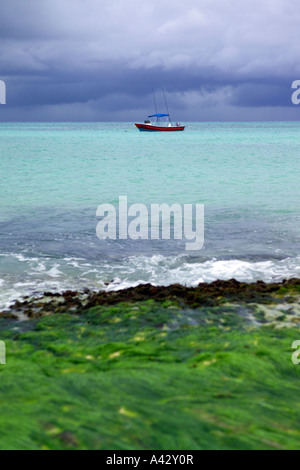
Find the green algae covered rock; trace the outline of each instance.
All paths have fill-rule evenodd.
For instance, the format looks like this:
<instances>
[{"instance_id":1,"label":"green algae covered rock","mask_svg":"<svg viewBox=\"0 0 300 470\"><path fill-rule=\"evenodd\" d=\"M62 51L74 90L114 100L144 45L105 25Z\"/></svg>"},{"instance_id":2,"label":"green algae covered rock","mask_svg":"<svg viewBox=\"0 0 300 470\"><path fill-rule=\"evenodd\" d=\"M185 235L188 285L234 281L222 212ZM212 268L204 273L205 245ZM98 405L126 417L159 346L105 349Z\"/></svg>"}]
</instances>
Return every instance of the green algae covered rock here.
<instances>
[{"instance_id":1,"label":"green algae covered rock","mask_svg":"<svg viewBox=\"0 0 300 470\"><path fill-rule=\"evenodd\" d=\"M299 403L300 367L292 363L292 343L300 338L299 290L294 287L278 293L263 293L269 297L261 301L253 294L239 302L236 296L219 298L217 302L198 303L180 301L173 296L158 300L138 300L92 305L86 294L84 307L82 297L67 295L74 305L68 310L61 310L65 297L59 295L56 312L48 310L49 302L27 301L26 308L34 312L30 320L21 322L17 318L20 305L0 318L0 338L6 345L6 365L0 365L0 449L126 449L188 450L203 449L300 449L300 407Z\"/></svg>"}]
</instances>

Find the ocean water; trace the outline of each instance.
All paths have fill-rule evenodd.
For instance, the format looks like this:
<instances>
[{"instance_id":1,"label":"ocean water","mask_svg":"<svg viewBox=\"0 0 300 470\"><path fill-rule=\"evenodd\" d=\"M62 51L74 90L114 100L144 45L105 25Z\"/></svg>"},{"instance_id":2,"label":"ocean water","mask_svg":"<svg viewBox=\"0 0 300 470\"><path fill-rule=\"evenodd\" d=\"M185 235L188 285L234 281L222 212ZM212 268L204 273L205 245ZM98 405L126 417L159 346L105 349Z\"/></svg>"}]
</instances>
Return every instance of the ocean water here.
<instances>
[{"instance_id":1,"label":"ocean water","mask_svg":"<svg viewBox=\"0 0 300 470\"><path fill-rule=\"evenodd\" d=\"M58 292L67 289L118 289L149 282L155 285L168 285L176 282L193 287L200 282L234 278L241 281L263 280L269 282L300 276L300 122L254 122L250 123L188 123L184 133L141 133L130 123L49 123L31 124L6 123L0 125L0 307L4 308L26 295L40 295L46 291ZM106 203L118 205L119 196L128 196L128 204L139 203L149 206L154 203L205 204L205 245L201 251L185 252L185 241L172 240L99 240L96 235L97 222L96 212L98 205Z\"/></svg>"}]
</instances>

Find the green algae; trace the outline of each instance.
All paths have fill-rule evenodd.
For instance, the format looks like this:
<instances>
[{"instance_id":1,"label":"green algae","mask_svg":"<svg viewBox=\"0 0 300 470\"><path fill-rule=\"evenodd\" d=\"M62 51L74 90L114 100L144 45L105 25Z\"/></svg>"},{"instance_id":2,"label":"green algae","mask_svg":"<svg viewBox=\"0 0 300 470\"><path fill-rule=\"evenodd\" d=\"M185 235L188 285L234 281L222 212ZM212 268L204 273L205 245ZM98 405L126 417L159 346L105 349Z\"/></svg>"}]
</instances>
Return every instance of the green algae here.
<instances>
[{"instance_id":1,"label":"green algae","mask_svg":"<svg viewBox=\"0 0 300 470\"><path fill-rule=\"evenodd\" d=\"M291 362L293 340L300 339L299 324L287 322L284 329L277 326L286 320L279 315L271 316L268 308L275 310L278 306L230 304L192 308L169 300L162 302L148 301L97 306L76 312L45 316L25 322L20 322L7 318L0 318L0 339L6 342L7 364L0 367L0 449L155 449L159 450L232 449L300 449L300 407L298 396L300 381L300 369ZM298 314L296 302L293 313Z\"/></svg>"}]
</instances>

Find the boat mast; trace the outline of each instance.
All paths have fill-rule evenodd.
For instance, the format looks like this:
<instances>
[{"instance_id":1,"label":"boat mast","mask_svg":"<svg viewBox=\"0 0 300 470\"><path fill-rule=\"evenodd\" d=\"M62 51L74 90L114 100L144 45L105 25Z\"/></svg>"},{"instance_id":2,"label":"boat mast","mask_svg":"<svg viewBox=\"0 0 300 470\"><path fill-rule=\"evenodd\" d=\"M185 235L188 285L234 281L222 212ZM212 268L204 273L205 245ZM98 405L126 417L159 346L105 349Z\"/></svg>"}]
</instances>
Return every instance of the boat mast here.
<instances>
[{"instance_id":1,"label":"boat mast","mask_svg":"<svg viewBox=\"0 0 300 470\"><path fill-rule=\"evenodd\" d=\"M154 102L156 115L158 113L157 108L157 104L155 94L154 88L153 90L153 94Z\"/></svg>"},{"instance_id":2,"label":"boat mast","mask_svg":"<svg viewBox=\"0 0 300 470\"><path fill-rule=\"evenodd\" d=\"M164 88L162 88L163 93L166 106L167 112L169 116L169 120L171 123L171 120L168 106L167 102Z\"/></svg>"}]
</instances>

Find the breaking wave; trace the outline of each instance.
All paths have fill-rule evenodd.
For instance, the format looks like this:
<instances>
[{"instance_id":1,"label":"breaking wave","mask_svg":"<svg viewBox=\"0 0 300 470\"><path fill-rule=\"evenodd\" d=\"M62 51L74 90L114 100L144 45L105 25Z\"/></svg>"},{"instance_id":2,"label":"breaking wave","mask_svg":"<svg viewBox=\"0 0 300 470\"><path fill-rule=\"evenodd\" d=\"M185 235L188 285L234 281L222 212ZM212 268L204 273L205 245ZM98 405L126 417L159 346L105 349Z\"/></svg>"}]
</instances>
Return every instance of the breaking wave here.
<instances>
[{"instance_id":1,"label":"breaking wave","mask_svg":"<svg viewBox=\"0 0 300 470\"><path fill-rule=\"evenodd\" d=\"M114 261L100 260L92 261L81 258L64 257L60 258L42 257L31 257L24 254L0 254L0 309L5 309L16 301L28 296L39 296L46 292L61 292L67 290L83 290L87 288L91 290L119 290L141 284L150 283L156 286L166 286L176 283L192 287L204 282L212 282L216 280L227 280L233 278L242 282L255 282L259 280L266 282L277 282L295 277L300 278L300 257L270 260L214 259L205 260L189 257L185 255L171 256L156 255L149 257L143 255L139 256L132 256ZM1 268L5 266L5 270Z\"/></svg>"}]
</instances>

